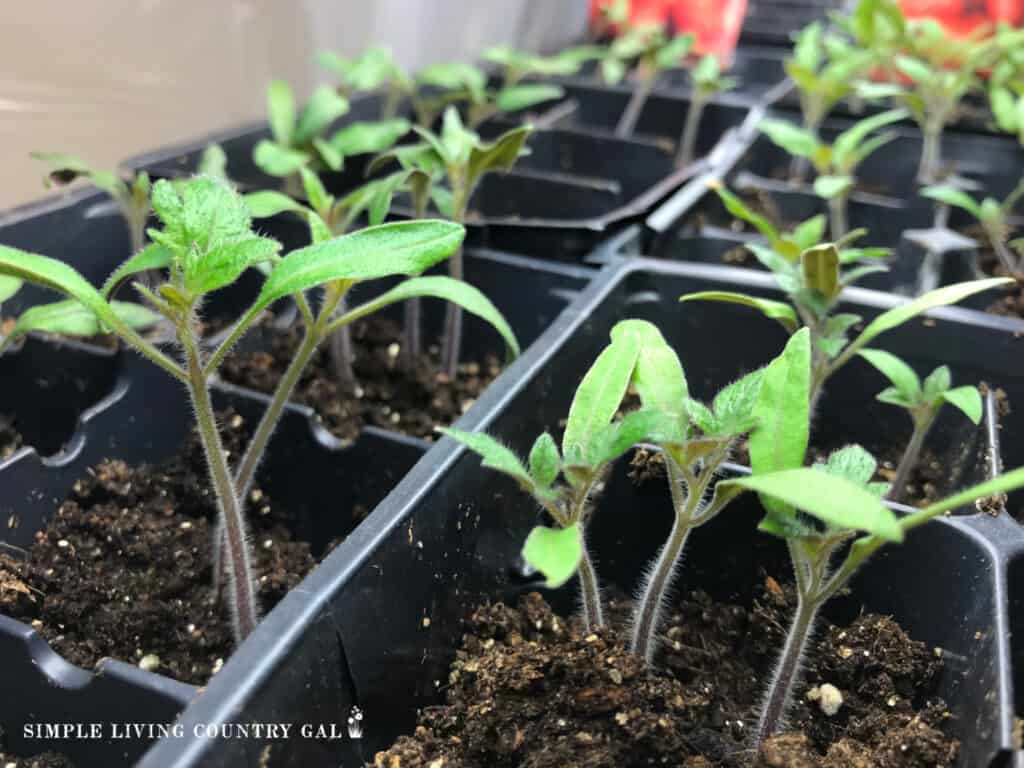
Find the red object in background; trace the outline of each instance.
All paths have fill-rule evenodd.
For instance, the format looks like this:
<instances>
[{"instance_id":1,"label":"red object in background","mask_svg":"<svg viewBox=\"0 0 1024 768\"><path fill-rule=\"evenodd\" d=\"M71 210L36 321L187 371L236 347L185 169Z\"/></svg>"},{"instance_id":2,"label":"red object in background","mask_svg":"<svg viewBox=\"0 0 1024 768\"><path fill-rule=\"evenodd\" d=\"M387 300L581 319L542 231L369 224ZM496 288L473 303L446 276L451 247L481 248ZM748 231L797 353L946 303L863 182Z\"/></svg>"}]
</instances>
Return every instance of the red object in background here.
<instances>
[{"instance_id":1,"label":"red object in background","mask_svg":"<svg viewBox=\"0 0 1024 768\"><path fill-rule=\"evenodd\" d=\"M630 0L630 14L632 23L671 23L677 32L692 32L695 37L695 51L700 54L713 53L723 62L729 61L737 43L746 9L747 0ZM612 4L615 0L591 0L591 21L598 19L603 6Z\"/></svg>"},{"instance_id":2,"label":"red object in background","mask_svg":"<svg viewBox=\"0 0 1024 768\"><path fill-rule=\"evenodd\" d=\"M1024 0L899 0L900 7L907 18L932 18L939 22L951 34L959 36L968 34L981 25L1004 22L1017 26L1024 20Z\"/></svg>"}]
</instances>

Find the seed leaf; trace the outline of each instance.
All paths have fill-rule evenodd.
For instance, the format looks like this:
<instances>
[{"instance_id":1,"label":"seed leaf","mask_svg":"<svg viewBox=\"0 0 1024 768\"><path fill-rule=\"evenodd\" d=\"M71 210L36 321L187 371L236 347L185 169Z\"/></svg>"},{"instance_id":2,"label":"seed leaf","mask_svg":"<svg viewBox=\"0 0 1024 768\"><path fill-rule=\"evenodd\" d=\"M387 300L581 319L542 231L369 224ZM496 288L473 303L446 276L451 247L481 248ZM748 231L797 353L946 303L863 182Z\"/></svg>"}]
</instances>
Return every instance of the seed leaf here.
<instances>
[{"instance_id":1,"label":"seed leaf","mask_svg":"<svg viewBox=\"0 0 1024 768\"><path fill-rule=\"evenodd\" d=\"M767 136L771 141L785 150L793 156L809 157L814 154L819 147L819 143L812 133L789 122L780 120L766 119L759 124L759 130Z\"/></svg>"},{"instance_id":2,"label":"seed leaf","mask_svg":"<svg viewBox=\"0 0 1024 768\"><path fill-rule=\"evenodd\" d=\"M373 300L352 309L346 316L355 319L372 313L387 305L417 297L431 297L438 298L457 304L465 310L489 323L502 337L506 344L509 360L520 354L520 347L513 331L505 319L489 299L475 287L463 281L441 276L428 276L406 280ZM439 254L448 245L431 245ZM354 234L358 235L376 228L368 228ZM373 279L343 277L339 279ZM410 223L428 223L424 222L407 222L398 226ZM377 276L400 273L397 271ZM389 224L383 227L392 227L397 225ZM284 260L291 258L290 254Z\"/></svg>"},{"instance_id":3,"label":"seed leaf","mask_svg":"<svg viewBox=\"0 0 1024 768\"><path fill-rule=\"evenodd\" d=\"M158 243L151 243L119 266L108 278L102 287L101 291L104 297L108 299L114 294L123 281L132 276L147 271L167 268L172 263L173 254L170 249Z\"/></svg>"},{"instance_id":4,"label":"seed leaf","mask_svg":"<svg viewBox=\"0 0 1024 768\"><path fill-rule=\"evenodd\" d=\"M467 175L471 186L486 172L497 171L506 171L513 167L522 151L526 140L532 131L532 126L523 126L504 133L492 143L488 144L476 143L472 148L469 155Z\"/></svg>"},{"instance_id":5,"label":"seed leaf","mask_svg":"<svg viewBox=\"0 0 1024 768\"><path fill-rule=\"evenodd\" d=\"M803 466L809 437L811 366L810 329L802 328L790 338L781 354L766 367L753 413L758 424L749 437L749 448L752 471L757 474Z\"/></svg>"},{"instance_id":6,"label":"seed leaf","mask_svg":"<svg viewBox=\"0 0 1024 768\"><path fill-rule=\"evenodd\" d=\"M914 370L902 360L896 356L886 351L878 349L862 349L858 354L884 375L895 387L905 401L914 404L919 403L922 397L922 391L920 379Z\"/></svg>"},{"instance_id":7,"label":"seed leaf","mask_svg":"<svg viewBox=\"0 0 1024 768\"><path fill-rule=\"evenodd\" d=\"M31 332L43 332L83 337L91 337L106 331L95 312L76 300L68 299L58 302L33 306L24 312L18 319L10 334L15 337ZM159 321L160 316L146 307L139 304L114 301L110 303L111 309L124 324L135 329L150 327Z\"/></svg>"},{"instance_id":8,"label":"seed leaf","mask_svg":"<svg viewBox=\"0 0 1024 768\"><path fill-rule=\"evenodd\" d=\"M947 185L935 185L924 188L920 194L925 197L963 209L979 220L982 218L981 206L971 195L955 187Z\"/></svg>"},{"instance_id":9,"label":"seed leaf","mask_svg":"<svg viewBox=\"0 0 1024 768\"><path fill-rule=\"evenodd\" d=\"M684 372L678 357L656 326L645 320L626 320L618 323L611 331L613 341L624 336L632 336L639 349L633 375L633 384L645 408L656 410L663 414L665 421L663 425L668 442L681 443L685 438L686 417L684 402L688 396L688 388Z\"/></svg>"},{"instance_id":10,"label":"seed leaf","mask_svg":"<svg viewBox=\"0 0 1024 768\"><path fill-rule=\"evenodd\" d=\"M555 588L562 586L574 575L582 560L583 554L579 523L574 523L565 529L555 529L542 526L535 527L528 536L522 550L522 556L527 563L546 577L546 587Z\"/></svg>"},{"instance_id":11,"label":"seed leaf","mask_svg":"<svg viewBox=\"0 0 1024 768\"><path fill-rule=\"evenodd\" d=\"M969 385L946 390L941 396L945 401L962 411L975 425L979 424L982 417L983 405L981 396L977 388Z\"/></svg>"},{"instance_id":12,"label":"seed leaf","mask_svg":"<svg viewBox=\"0 0 1024 768\"><path fill-rule=\"evenodd\" d=\"M662 428L666 420L666 415L652 409L629 412L620 420L612 423L597 431L590 443L587 456L587 465L594 467L613 461L641 442L652 441L663 444L668 441L663 438Z\"/></svg>"},{"instance_id":13,"label":"seed leaf","mask_svg":"<svg viewBox=\"0 0 1024 768\"><path fill-rule=\"evenodd\" d=\"M22 280L17 278L4 275L0 275L0 304L8 300L19 291L23 284Z\"/></svg>"},{"instance_id":14,"label":"seed leaf","mask_svg":"<svg viewBox=\"0 0 1024 768\"><path fill-rule=\"evenodd\" d=\"M253 156L253 162L266 174L277 177L286 177L296 172L311 161L311 157L308 153L290 148L268 140L261 140L254 149Z\"/></svg>"},{"instance_id":15,"label":"seed leaf","mask_svg":"<svg viewBox=\"0 0 1024 768\"><path fill-rule=\"evenodd\" d=\"M789 305L782 302L758 298L744 294L720 291L704 291L685 295L680 298L682 302L698 300L708 300L739 304L755 308L767 317L777 321L790 332L794 331L800 326L795 310Z\"/></svg>"},{"instance_id":16,"label":"seed leaf","mask_svg":"<svg viewBox=\"0 0 1024 768\"><path fill-rule=\"evenodd\" d=\"M437 431L464 445L477 454L482 458L482 466L501 472L513 478L526 488L533 487L533 481L522 462L514 452L496 439L482 432L468 432L456 429L442 428Z\"/></svg>"},{"instance_id":17,"label":"seed leaf","mask_svg":"<svg viewBox=\"0 0 1024 768\"><path fill-rule=\"evenodd\" d=\"M562 445L563 461L569 465L585 464L592 444L599 432L609 425L620 406L630 382L640 352L635 339L628 335L615 340L601 352L578 386L568 414Z\"/></svg>"},{"instance_id":18,"label":"seed leaf","mask_svg":"<svg viewBox=\"0 0 1024 768\"><path fill-rule=\"evenodd\" d=\"M504 88L496 95L495 104L501 112L515 112L547 102L563 98L565 90L559 86L544 84L524 84Z\"/></svg>"},{"instance_id":19,"label":"seed leaf","mask_svg":"<svg viewBox=\"0 0 1024 768\"><path fill-rule=\"evenodd\" d=\"M252 217L257 219L268 218L284 212L296 212L304 215L306 211L305 207L289 196L272 190L264 190L245 194L243 198Z\"/></svg>"},{"instance_id":20,"label":"seed leaf","mask_svg":"<svg viewBox=\"0 0 1024 768\"><path fill-rule=\"evenodd\" d=\"M296 115L296 105L293 91L287 83L282 81L273 81L269 86L267 92L267 99L268 117L272 135L277 143L285 147L291 145L295 131Z\"/></svg>"},{"instance_id":21,"label":"seed leaf","mask_svg":"<svg viewBox=\"0 0 1024 768\"><path fill-rule=\"evenodd\" d=\"M322 84L314 90L310 97L309 101L303 109L296 124L293 139L293 144L302 145L310 142L334 121L349 111L349 103L332 88Z\"/></svg>"}]
</instances>

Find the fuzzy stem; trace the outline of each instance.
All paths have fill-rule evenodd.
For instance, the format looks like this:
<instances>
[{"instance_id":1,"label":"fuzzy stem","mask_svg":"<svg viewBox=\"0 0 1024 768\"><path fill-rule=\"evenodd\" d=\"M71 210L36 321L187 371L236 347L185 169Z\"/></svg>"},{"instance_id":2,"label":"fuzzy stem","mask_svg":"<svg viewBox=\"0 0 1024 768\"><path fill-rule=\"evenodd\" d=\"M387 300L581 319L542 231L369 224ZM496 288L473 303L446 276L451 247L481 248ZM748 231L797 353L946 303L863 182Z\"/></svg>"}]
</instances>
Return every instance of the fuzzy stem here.
<instances>
[{"instance_id":1,"label":"fuzzy stem","mask_svg":"<svg viewBox=\"0 0 1024 768\"><path fill-rule=\"evenodd\" d=\"M828 199L830 231L832 240L837 241L844 237L849 231L848 227L847 212L848 200L846 194L838 194Z\"/></svg>"},{"instance_id":2,"label":"fuzzy stem","mask_svg":"<svg viewBox=\"0 0 1024 768\"><path fill-rule=\"evenodd\" d=\"M324 304L313 326L307 328L302 342L296 351L256 429L243 457L236 470L234 484L240 497L245 498L251 487L258 466L262 458L270 438L290 397L303 371L323 338L328 321L337 305L342 299L347 287L329 286L325 295Z\"/></svg>"},{"instance_id":3,"label":"fuzzy stem","mask_svg":"<svg viewBox=\"0 0 1024 768\"><path fill-rule=\"evenodd\" d=\"M922 152L916 179L922 184L932 184L936 181L941 161L941 147L942 125L929 122L922 129L923 139Z\"/></svg>"},{"instance_id":4,"label":"fuzzy stem","mask_svg":"<svg viewBox=\"0 0 1024 768\"><path fill-rule=\"evenodd\" d=\"M933 408L928 408L921 413L912 412L914 429L898 465L888 495L888 499L895 502L899 502L905 493L905 488L913 468L917 465L924 442L937 414L937 410Z\"/></svg>"},{"instance_id":5,"label":"fuzzy stem","mask_svg":"<svg viewBox=\"0 0 1024 768\"><path fill-rule=\"evenodd\" d=\"M816 591L816 584L812 574L802 572L800 568L806 568L805 556L800 543L788 541L790 552L797 575L798 605L788 632L785 644L774 671L772 680L761 713L755 735L755 747L759 749L765 740L777 734L783 726L784 720L791 698L793 689L799 677L803 654L811 634L815 617L823 601Z\"/></svg>"},{"instance_id":6,"label":"fuzzy stem","mask_svg":"<svg viewBox=\"0 0 1024 768\"><path fill-rule=\"evenodd\" d=\"M683 167L693 162L701 117L707 102L707 98L696 89L692 95L676 160L676 167Z\"/></svg>"},{"instance_id":7,"label":"fuzzy stem","mask_svg":"<svg viewBox=\"0 0 1024 768\"><path fill-rule=\"evenodd\" d=\"M645 663L650 664L656 649L655 637L658 629L660 610L688 536L693 527L694 517L711 472L706 469L699 482L687 483L687 492L683 491L684 480L682 471L674 458L663 452L673 506L676 513L672 531L661 551L645 585L642 596L638 602L634 615L631 651L644 659Z\"/></svg>"},{"instance_id":8,"label":"fuzzy stem","mask_svg":"<svg viewBox=\"0 0 1024 768\"><path fill-rule=\"evenodd\" d=\"M642 73L640 81L635 89L615 129L615 137L626 138L632 136L644 107L654 86L655 74Z\"/></svg>"},{"instance_id":9,"label":"fuzzy stem","mask_svg":"<svg viewBox=\"0 0 1024 768\"><path fill-rule=\"evenodd\" d=\"M413 297L406 301L404 309L404 317L403 342L401 352L401 363L406 370L413 371L422 351L421 330L422 320L421 297ZM414 194L415 217L417 220L425 218L429 198L429 194Z\"/></svg>"},{"instance_id":10,"label":"fuzzy stem","mask_svg":"<svg viewBox=\"0 0 1024 768\"><path fill-rule=\"evenodd\" d=\"M220 516L218 526L223 528L226 543L224 567L229 578L228 593L235 639L239 644L253 631L258 621L258 609L245 520L230 472L218 430L209 392L207 379L203 372L194 331L189 319L179 326L179 337L185 353L189 382L188 388L194 405L200 438L208 464L211 482L217 499Z\"/></svg>"},{"instance_id":11,"label":"fuzzy stem","mask_svg":"<svg viewBox=\"0 0 1024 768\"><path fill-rule=\"evenodd\" d=\"M330 335L328 343L329 354L332 370L337 381L345 389L350 390L356 386L356 378L353 366L354 356L351 327L345 324ZM336 317L344 314L346 310L344 298L339 302L335 313Z\"/></svg>"},{"instance_id":12,"label":"fuzzy stem","mask_svg":"<svg viewBox=\"0 0 1024 768\"><path fill-rule=\"evenodd\" d=\"M587 633L605 626L597 574L585 542L584 526L580 525L580 535L583 554L578 571L580 584L584 623Z\"/></svg>"},{"instance_id":13,"label":"fuzzy stem","mask_svg":"<svg viewBox=\"0 0 1024 768\"><path fill-rule=\"evenodd\" d=\"M983 224L984 229L995 254L1006 271L1008 275L1015 275L1017 268L1016 260L1013 254L1007 246L1004 240L1002 222L994 224Z\"/></svg>"},{"instance_id":14,"label":"fuzzy stem","mask_svg":"<svg viewBox=\"0 0 1024 768\"><path fill-rule=\"evenodd\" d=\"M445 325L442 340L442 369L453 381L457 374L461 350L463 316L462 307L454 303L448 303L446 310ZM449 174L453 177L454 211L454 221L460 225L465 222L469 191L464 183L455 184L457 174ZM463 250L461 245L451 256L448 261L449 277L462 281L464 277Z\"/></svg>"}]
</instances>

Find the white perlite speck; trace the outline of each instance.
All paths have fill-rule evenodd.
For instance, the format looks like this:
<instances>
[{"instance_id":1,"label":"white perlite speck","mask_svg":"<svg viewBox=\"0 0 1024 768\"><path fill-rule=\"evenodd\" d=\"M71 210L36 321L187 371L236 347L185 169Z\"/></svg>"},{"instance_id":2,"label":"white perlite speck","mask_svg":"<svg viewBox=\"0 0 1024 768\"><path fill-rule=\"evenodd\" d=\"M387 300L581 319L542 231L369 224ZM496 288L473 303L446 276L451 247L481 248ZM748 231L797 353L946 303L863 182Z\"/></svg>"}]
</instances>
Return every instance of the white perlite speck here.
<instances>
[{"instance_id":1,"label":"white perlite speck","mask_svg":"<svg viewBox=\"0 0 1024 768\"><path fill-rule=\"evenodd\" d=\"M824 714L830 717L836 715L842 705L844 700L841 691L830 683L825 683L820 686L814 687L807 692L807 699L811 701L817 701L820 708Z\"/></svg>"}]
</instances>

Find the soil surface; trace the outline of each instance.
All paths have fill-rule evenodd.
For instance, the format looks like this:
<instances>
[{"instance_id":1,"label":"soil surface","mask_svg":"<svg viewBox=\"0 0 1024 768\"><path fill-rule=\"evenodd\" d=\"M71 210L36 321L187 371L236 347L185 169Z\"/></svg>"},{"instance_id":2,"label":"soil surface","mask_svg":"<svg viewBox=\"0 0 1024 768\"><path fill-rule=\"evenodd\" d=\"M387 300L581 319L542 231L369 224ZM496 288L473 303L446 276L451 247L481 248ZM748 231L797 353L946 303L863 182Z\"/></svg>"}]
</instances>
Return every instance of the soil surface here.
<instances>
[{"instance_id":1,"label":"soil surface","mask_svg":"<svg viewBox=\"0 0 1024 768\"><path fill-rule=\"evenodd\" d=\"M120 461L106 461L91 469L89 476L79 480L48 526L38 534L24 561L0 560L0 612L32 624L67 661L89 669L104 657L115 657L192 684L204 684L232 652L234 644L228 610L212 588L211 542L215 505L199 440L193 436L179 455L158 466L130 467ZM260 604L264 612L269 610L316 565L307 543L293 540L288 527L289 517L256 487L249 496L248 513ZM238 456L249 429L240 416L221 414L222 433L227 450Z\"/></svg>"},{"instance_id":2,"label":"soil surface","mask_svg":"<svg viewBox=\"0 0 1024 768\"><path fill-rule=\"evenodd\" d=\"M481 362L462 362L454 382L441 370L439 348L432 346L417 360L411 372L404 370L401 361L401 330L398 324L386 318L372 317L352 325L357 385L343 385L333 373L329 354L324 344L304 371L294 398L313 407L325 425L334 435L347 440L355 439L363 425L369 424L421 438L434 439L436 426L449 426L464 413L501 370L500 360L492 356ZM260 351L235 351L225 359L219 375L228 382L268 393L274 390L301 341L301 323L283 331L265 325L270 341L268 349Z\"/></svg>"},{"instance_id":3,"label":"soil surface","mask_svg":"<svg viewBox=\"0 0 1024 768\"><path fill-rule=\"evenodd\" d=\"M568 768L629 768L658 765L692 768L897 768L951 766L957 755L959 742L943 734L944 723L953 717L933 691L943 662L941 651L910 639L892 619L867 613L845 628L822 622L810 648L803 683L796 689L787 732L766 742L759 757L751 751L749 738L757 718L757 706L796 600L791 591L767 576L752 606L717 603L700 591L688 593L666 621L663 645L655 669L645 669L640 659L625 651L626 637L614 629L586 635L576 621L557 616L538 594L526 595L515 609L501 603L480 608L473 614L449 676L445 705L424 709L414 735L401 737L388 751L377 754L373 765L382 768ZM837 712L827 715L820 702L825 684L837 688L842 700ZM615 601L609 607L618 627L629 604Z\"/></svg>"},{"instance_id":4,"label":"soil surface","mask_svg":"<svg viewBox=\"0 0 1024 768\"><path fill-rule=\"evenodd\" d=\"M75 768L74 763L64 755L56 752L46 752L30 757L20 757L0 751L0 765L4 768Z\"/></svg>"},{"instance_id":5,"label":"soil surface","mask_svg":"<svg viewBox=\"0 0 1024 768\"><path fill-rule=\"evenodd\" d=\"M1024 318L1024 273L1010 274L991 247L986 233L980 225L972 225L964 229L964 234L974 239L978 244L978 255L980 268L986 275L994 277L1013 277L1018 281L1014 290L1001 293L1000 298L987 307L985 311L989 313L1004 316Z\"/></svg>"},{"instance_id":6,"label":"soil surface","mask_svg":"<svg viewBox=\"0 0 1024 768\"><path fill-rule=\"evenodd\" d=\"M0 413L0 461L9 457L22 446L22 435L15 429L13 416Z\"/></svg>"}]
</instances>

